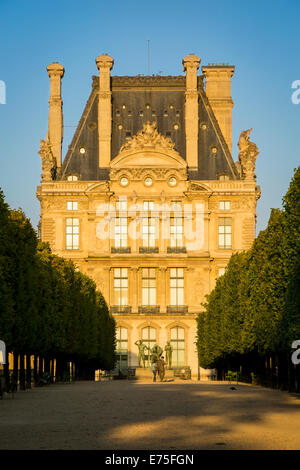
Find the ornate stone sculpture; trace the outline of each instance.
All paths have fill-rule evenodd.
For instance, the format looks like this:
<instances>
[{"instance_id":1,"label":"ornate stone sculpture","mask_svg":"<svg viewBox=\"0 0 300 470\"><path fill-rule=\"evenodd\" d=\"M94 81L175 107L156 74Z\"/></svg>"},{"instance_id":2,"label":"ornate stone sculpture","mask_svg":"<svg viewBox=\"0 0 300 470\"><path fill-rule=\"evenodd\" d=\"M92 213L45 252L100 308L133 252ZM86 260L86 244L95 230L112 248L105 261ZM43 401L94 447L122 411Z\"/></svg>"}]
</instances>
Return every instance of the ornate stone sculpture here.
<instances>
[{"instance_id":1,"label":"ornate stone sculpture","mask_svg":"<svg viewBox=\"0 0 300 470\"><path fill-rule=\"evenodd\" d=\"M43 181L50 181L54 179L56 174L56 160L53 155L52 150L51 144L49 140L48 135L46 140L41 140L40 143L40 149L38 153L40 154L42 162L42 170L43 172L41 176Z\"/></svg>"},{"instance_id":2,"label":"ornate stone sculpture","mask_svg":"<svg viewBox=\"0 0 300 470\"><path fill-rule=\"evenodd\" d=\"M239 140L238 145L240 151L238 156L241 167L241 175L243 179L254 179L255 177L254 170L255 172L255 162L258 155L259 154L258 149L255 143L250 141L249 136L253 128L241 132Z\"/></svg>"},{"instance_id":3,"label":"ornate stone sculpture","mask_svg":"<svg viewBox=\"0 0 300 470\"><path fill-rule=\"evenodd\" d=\"M165 344L166 360L167 366L170 370L172 366L172 356L173 348L170 342L171 341L167 341L166 346Z\"/></svg>"},{"instance_id":4,"label":"ornate stone sculpture","mask_svg":"<svg viewBox=\"0 0 300 470\"><path fill-rule=\"evenodd\" d=\"M142 340L137 340L135 343L135 345L137 345L139 351L138 354L138 359L139 367L141 367L141 361L143 364L144 369L145 367L145 349L149 349L143 342Z\"/></svg>"},{"instance_id":5,"label":"ornate stone sculpture","mask_svg":"<svg viewBox=\"0 0 300 470\"><path fill-rule=\"evenodd\" d=\"M175 143L169 138L163 136L157 132L157 126L156 122L151 123L148 121L143 125L143 129L130 139L121 146L120 152L129 150L133 150L137 148L152 147L160 146L161 147L172 150L174 149Z\"/></svg>"}]
</instances>

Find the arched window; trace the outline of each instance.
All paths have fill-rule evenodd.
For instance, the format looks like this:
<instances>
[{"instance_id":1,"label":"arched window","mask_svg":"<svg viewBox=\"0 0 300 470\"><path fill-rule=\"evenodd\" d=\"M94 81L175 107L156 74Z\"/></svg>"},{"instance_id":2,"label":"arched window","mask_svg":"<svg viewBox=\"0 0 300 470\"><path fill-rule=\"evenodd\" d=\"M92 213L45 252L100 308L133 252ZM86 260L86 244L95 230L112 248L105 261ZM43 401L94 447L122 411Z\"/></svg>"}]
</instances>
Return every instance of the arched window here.
<instances>
[{"instance_id":1,"label":"arched window","mask_svg":"<svg viewBox=\"0 0 300 470\"><path fill-rule=\"evenodd\" d=\"M142 329L142 338L141 338L144 344L151 350L156 342L156 329L152 327L149 326ZM146 351L145 352L145 359L146 361L150 361L150 355L148 350Z\"/></svg>"},{"instance_id":2,"label":"arched window","mask_svg":"<svg viewBox=\"0 0 300 470\"><path fill-rule=\"evenodd\" d=\"M173 348L172 357L172 365L176 367L179 367L185 365L185 329L177 326L172 328L171 327L170 334L171 344Z\"/></svg>"},{"instance_id":3,"label":"arched window","mask_svg":"<svg viewBox=\"0 0 300 470\"><path fill-rule=\"evenodd\" d=\"M120 368L124 367L123 368L128 366L128 329L124 327L121 326L116 328L116 343L117 367Z\"/></svg>"}]
</instances>

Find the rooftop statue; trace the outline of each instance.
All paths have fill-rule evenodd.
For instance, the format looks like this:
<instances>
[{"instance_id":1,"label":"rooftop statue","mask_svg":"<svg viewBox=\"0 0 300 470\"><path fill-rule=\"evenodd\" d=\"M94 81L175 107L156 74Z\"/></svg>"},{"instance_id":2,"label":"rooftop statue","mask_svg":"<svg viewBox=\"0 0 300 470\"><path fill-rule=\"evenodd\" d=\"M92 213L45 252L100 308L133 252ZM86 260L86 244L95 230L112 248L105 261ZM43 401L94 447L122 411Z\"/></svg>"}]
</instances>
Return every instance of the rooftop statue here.
<instances>
[{"instance_id":1,"label":"rooftop statue","mask_svg":"<svg viewBox=\"0 0 300 470\"><path fill-rule=\"evenodd\" d=\"M238 145L239 149L238 159L241 166L241 175L243 179L255 179L255 165L256 159L259 153L257 147L255 143L250 141L250 137L249 136L252 130L252 128L241 132L239 139Z\"/></svg>"},{"instance_id":2,"label":"rooftop statue","mask_svg":"<svg viewBox=\"0 0 300 470\"><path fill-rule=\"evenodd\" d=\"M41 176L43 181L50 181L54 179L55 178L56 168L56 160L53 155L52 150L51 144L47 134L47 136L46 140L41 140L40 143L40 149L38 153L40 154L42 162L42 172L43 172Z\"/></svg>"}]
</instances>

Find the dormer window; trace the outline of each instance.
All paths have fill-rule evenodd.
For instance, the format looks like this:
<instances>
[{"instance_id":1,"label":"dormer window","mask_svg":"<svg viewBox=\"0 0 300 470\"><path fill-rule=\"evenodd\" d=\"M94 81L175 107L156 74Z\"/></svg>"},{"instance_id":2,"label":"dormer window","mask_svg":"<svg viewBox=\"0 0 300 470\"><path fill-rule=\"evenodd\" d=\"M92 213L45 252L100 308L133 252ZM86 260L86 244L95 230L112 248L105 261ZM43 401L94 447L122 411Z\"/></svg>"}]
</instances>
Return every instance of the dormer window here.
<instances>
[{"instance_id":1,"label":"dormer window","mask_svg":"<svg viewBox=\"0 0 300 470\"><path fill-rule=\"evenodd\" d=\"M76 175L70 175L67 177L67 181L78 181L78 176Z\"/></svg>"},{"instance_id":2,"label":"dormer window","mask_svg":"<svg viewBox=\"0 0 300 470\"><path fill-rule=\"evenodd\" d=\"M226 181L230 180L229 175L223 174L224 175L219 175L219 181Z\"/></svg>"}]
</instances>

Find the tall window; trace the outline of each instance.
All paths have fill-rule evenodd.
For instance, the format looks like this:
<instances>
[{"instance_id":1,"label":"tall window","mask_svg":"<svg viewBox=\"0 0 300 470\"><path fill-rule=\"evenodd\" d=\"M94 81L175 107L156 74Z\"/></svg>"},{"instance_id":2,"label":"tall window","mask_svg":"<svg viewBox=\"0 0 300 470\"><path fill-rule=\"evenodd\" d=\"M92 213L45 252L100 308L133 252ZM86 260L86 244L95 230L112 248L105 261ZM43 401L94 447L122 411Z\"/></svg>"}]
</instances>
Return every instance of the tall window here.
<instances>
[{"instance_id":1,"label":"tall window","mask_svg":"<svg viewBox=\"0 0 300 470\"><path fill-rule=\"evenodd\" d=\"M151 213L154 209L154 202L152 201L144 201L144 202L143 206L144 214L142 218L142 246L146 248L154 248L155 246L155 218L151 217Z\"/></svg>"},{"instance_id":2,"label":"tall window","mask_svg":"<svg viewBox=\"0 0 300 470\"><path fill-rule=\"evenodd\" d=\"M127 306L128 304L128 268L114 268L114 293L115 305L120 306Z\"/></svg>"},{"instance_id":3,"label":"tall window","mask_svg":"<svg viewBox=\"0 0 300 470\"><path fill-rule=\"evenodd\" d=\"M125 367L127 367L128 363L128 332L127 328L123 327L117 327L116 330L116 353L118 365L120 368Z\"/></svg>"},{"instance_id":4,"label":"tall window","mask_svg":"<svg viewBox=\"0 0 300 470\"><path fill-rule=\"evenodd\" d=\"M145 352L145 357L146 361L150 360L150 351L153 347L156 342L156 329L152 327L146 327L142 329L142 340L145 345L150 349L146 351Z\"/></svg>"},{"instance_id":5,"label":"tall window","mask_svg":"<svg viewBox=\"0 0 300 470\"><path fill-rule=\"evenodd\" d=\"M227 217L222 217L224 218L219 218L218 235L218 239L219 249L231 249L232 247L232 219Z\"/></svg>"},{"instance_id":6,"label":"tall window","mask_svg":"<svg viewBox=\"0 0 300 470\"><path fill-rule=\"evenodd\" d=\"M171 344L173 348L172 355L172 365L179 367L185 365L185 332L183 328L179 327L175 327L170 330L171 336Z\"/></svg>"},{"instance_id":7,"label":"tall window","mask_svg":"<svg viewBox=\"0 0 300 470\"><path fill-rule=\"evenodd\" d=\"M170 305L173 306L183 306L184 304L184 268L170 268Z\"/></svg>"},{"instance_id":8,"label":"tall window","mask_svg":"<svg viewBox=\"0 0 300 470\"><path fill-rule=\"evenodd\" d=\"M67 218L66 221L66 249L71 250L75 250L79 249L79 219L77 218Z\"/></svg>"},{"instance_id":9,"label":"tall window","mask_svg":"<svg viewBox=\"0 0 300 470\"><path fill-rule=\"evenodd\" d=\"M183 247L183 234L182 211L182 207L180 202L172 202L171 208L170 229L170 246L173 248L178 248Z\"/></svg>"},{"instance_id":10,"label":"tall window","mask_svg":"<svg viewBox=\"0 0 300 470\"><path fill-rule=\"evenodd\" d=\"M142 305L145 306L152 306L156 305L156 277L155 268L142 268Z\"/></svg>"},{"instance_id":11,"label":"tall window","mask_svg":"<svg viewBox=\"0 0 300 470\"><path fill-rule=\"evenodd\" d=\"M114 243L116 248L127 248L127 201L121 199L116 202L116 210L117 214L115 219L114 238Z\"/></svg>"}]
</instances>

